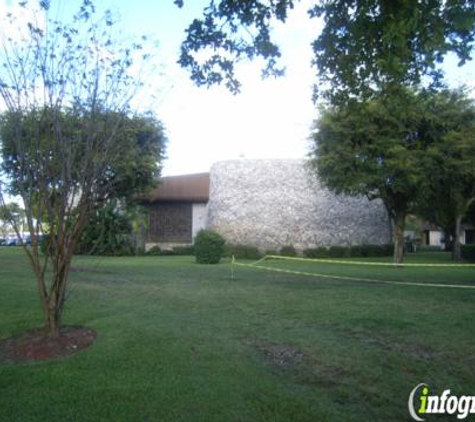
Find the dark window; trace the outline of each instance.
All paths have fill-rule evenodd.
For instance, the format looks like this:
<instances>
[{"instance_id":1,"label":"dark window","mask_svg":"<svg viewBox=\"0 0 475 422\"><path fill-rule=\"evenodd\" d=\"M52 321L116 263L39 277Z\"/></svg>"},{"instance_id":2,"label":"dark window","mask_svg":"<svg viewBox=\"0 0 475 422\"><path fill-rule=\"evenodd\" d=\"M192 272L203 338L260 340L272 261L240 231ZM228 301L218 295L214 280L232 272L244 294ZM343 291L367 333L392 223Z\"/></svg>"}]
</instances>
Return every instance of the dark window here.
<instances>
[{"instance_id":1,"label":"dark window","mask_svg":"<svg viewBox=\"0 0 475 422\"><path fill-rule=\"evenodd\" d=\"M150 216L149 239L151 242L170 243L192 243L192 203L159 203L153 205L150 210Z\"/></svg>"}]
</instances>

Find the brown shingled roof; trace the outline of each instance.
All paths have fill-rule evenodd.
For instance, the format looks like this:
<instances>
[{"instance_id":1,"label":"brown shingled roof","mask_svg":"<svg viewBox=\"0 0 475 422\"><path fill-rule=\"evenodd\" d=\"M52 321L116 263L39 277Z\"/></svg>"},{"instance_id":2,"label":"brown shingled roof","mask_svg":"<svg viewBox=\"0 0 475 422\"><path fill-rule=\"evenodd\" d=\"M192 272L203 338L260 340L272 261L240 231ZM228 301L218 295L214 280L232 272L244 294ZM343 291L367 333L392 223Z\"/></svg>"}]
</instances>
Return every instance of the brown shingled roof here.
<instances>
[{"instance_id":1,"label":"brown shingled roof","mask_svg":"<svg viewBox=\"0 0 475 422\"><path fill-rule=\"evenodd\" d=\"M201 173L196 174L162 177L158 186L147 195L147 199L151 202L170 201L203 202L207 202L209 198L209 173Z\"/></svg>"}]
</instances>

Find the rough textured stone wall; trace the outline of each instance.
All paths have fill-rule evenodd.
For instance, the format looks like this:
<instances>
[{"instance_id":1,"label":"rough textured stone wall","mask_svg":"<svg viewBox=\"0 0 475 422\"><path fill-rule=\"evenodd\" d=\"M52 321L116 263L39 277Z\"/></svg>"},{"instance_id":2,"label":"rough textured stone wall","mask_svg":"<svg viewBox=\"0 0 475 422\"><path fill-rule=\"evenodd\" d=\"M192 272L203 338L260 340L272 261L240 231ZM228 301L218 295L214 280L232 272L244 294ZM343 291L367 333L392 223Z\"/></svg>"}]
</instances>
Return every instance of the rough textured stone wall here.
<instances>
[{"instance_id":1,"label":"rough textured stone wall","mask_svg":"<svg viewBox=\"0 0 475 422\"><path fill-rule=\"evenodd\" d=\"M286 245L292 245L300 250L311 247L320 246L368 244L382 244L390 242L390 231L388 218L383 204L379 201L369 201L363 197L356 198L331 194L328 190L321 188L317 180L307 171L304 160L250 160L244 159L217 163L212 166L210 177L210 198L208 206L208 227L220 233L231 243L255 245L262 250L277 249Z\"/></svg>"}]
</instances>

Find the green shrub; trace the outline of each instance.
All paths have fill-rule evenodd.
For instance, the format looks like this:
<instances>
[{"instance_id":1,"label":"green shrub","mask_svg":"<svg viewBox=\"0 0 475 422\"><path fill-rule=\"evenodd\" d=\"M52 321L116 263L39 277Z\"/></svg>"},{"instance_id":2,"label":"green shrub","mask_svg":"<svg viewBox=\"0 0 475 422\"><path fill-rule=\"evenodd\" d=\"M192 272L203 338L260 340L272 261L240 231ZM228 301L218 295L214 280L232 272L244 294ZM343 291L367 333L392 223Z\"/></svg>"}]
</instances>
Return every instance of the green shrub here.
<instances>
[{"instance_id":1,"label":"green shrub","mask_svg":"<svg viewBox=\"0 0 475 422\"><path fill-rule=\"evenodd\" d=\"M146 255L155 256L161 255L162 253L161 248L158 246L153 246L153 247L149 249L146 253Z\"/></svg>"},{"instance_id":2,"label":"green shrub","mask_svg":"<svg viewBox=\"0 0 475 422\"><path fill-rule=\"evenodd\" d=\"M421 245L417 247L417 251L420 252L444 252L444 248L434 245Z\"/></svg>"},{"instance_id":3,"label":"green shrub","mask_svg":"<svg viewBox=\"0 0 475 422\"><path fill-rule=\"evenodd\" d=\"M392 244L384 244L386 245L382 245L383 255L384 256L392 256L394 253L394 245Z\"/></svg>"},{"instance_id":4,"label":"green shrub","mask_svg":"<svg viewBox=\"0 0 475 422\"><path fill-rule=\"evenodd\" d=\"M295 248L291 245L286 245L281 248L279 252L280 255L290 257L295 257L297 254Z\"/></svg>"},{"instance_id":5,"label":"green shrub","mask_svg":"<svg viewBox=\"0 0 475 422\"><path fill-rule=\"evenodd\" d=\"M173 249L162 249L160 255L165 256L173 256L175 255Z\"/></svg>"},{"instance_id":6,"label":"green shrub","mask_svg":"<svg viewBox=\"0 0 475 422\"><path fill-rule=\"evenodd\" d=\"M220 260L224 253L224 249L225 243L224 239L217 233L209 230L202 230L195 236L194 249L194 253L196 258L196 262L202 264L217 264Z\"/></svg>"},{"instance_id":7,"label":"green shrub","mask_svg":"<svg viewBox=\"0 0 475 422\"><path fill-rule=\"evenodd\" d=\"M329 256L329 252L327 248L322 246L320 247L305 249L303 252L304 256L308 258L315 259L328 258Z\"/></svg>"},{"instance_id":8,"label":"green shrub","mask_svg":"<svg viewBox=\"0 0 475 422\"><path fill-rule=\"evenodd\" d=\"M173 255L182 256L187 256L194 255L194 247L191 245L187 246L177 246L172 249Z\"/></svg>"},{"instance_id":9,"label":"green shrub","mask_svg":"<svg viewBox=\"0 0 475 422\"><path fill-rule=\"evenodd\" d=\"M362 249L362 256L365 257L377 257L384 256L385 254L385 249L384 245L363 244L365 245L361 245Z\"/></svg>"},{"instance_id":10,"label":"green shrub","mask_svg":"<svg viewBox=\"0 0 475 422\"><path fill-rule=\"evenodd\" d=\"M337 258L350 257L350 249L349 247L341 246L331 246L329 249L329 256L333 258Z\"/></svg>"},{"instance_id":11,"label":"green shrub","mask_svg":"<svg viewBox=\"0 0 475 422\"><path fill-rule=\"evenodd\" d=\"M362 245L355 245L350 247L350 256L353 257L364 257L364 246Z\"/></svg>"},{"instance_id":12,"label":"green shrub","mask_svg":"<svg viewBox=\"0 0 475 422\"><path fill-rule=\"evenodd\" d=\"M461 255L462 259L463 259L470 262L475 262L475 244L470 244L466 245L461 245Z\"/></svg>"},{"instance_id":13,"label":"green shrub","mask_svg":"<svg viewBox=\"0 0 475 422\"><path fill-rule=\"evenodd\" d=\"M233 256L237 259L249 259L256 260L262 258L262 254L259 252L258 248L253 246L247 245L231 245L227 244L225 249L226 249L225 256L231 257Z\"/></svg>"},{"instance_id":14,"label":"green shrub","mask_svg":"<svg viewBox=\"0 0 475 422\"><path fill-rule=\"evenodd\" d=\"M351 246L351 257L378 257L391 256L393 253L393 245L389 244L378 245L374 244L365 244L361 245Z\"/></svg>"},{"instance_id":15,"label":"green shrub","mask_svg":"<svg viewBox=\"0 0 475 422\"><path fill-rule=\"evenodd\" d=\"M87 224L76 247L75 254L108 256L128 256L134 254L135 245L132 238L132 225L128 218L116 209L116 204L114 200L102 208L97 210L91 215Z\"/></svg>"},{"instance_id":16,"label":"green shrub","mask_svg":"<svg viewBox=\"0 0 475 422\"><path fill-rule=\"evenodd\" d=\"M361 257L376 257L391 256L393 253L393 245L389 244L380 245L368 244L361 245L354 245L350 247L340 246L333 246L329 248L321 247L305 249L303 252L304 256L308 258L319 259L331 257L334 258Z\"/></svg>"},{"instance_id":17,"label":"green shrub","mask_svg":"<svg viewBox=\"0 0 475 422\"><path fill-rule=\"evenodd\" d=\"M275 256L279 254L277 250L266 250L265 253L265 255L271 255Z\"/></svg>"}]
</instances>

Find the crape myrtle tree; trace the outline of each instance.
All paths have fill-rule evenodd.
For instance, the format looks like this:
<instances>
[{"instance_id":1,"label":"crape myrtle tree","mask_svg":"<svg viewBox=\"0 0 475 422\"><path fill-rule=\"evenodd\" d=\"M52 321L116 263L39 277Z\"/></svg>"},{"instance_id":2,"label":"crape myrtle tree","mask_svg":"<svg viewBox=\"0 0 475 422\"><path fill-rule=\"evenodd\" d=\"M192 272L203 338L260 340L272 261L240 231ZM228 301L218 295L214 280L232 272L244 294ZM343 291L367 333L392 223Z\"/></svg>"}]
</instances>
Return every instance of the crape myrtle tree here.
<instances>
[{"instance_id":1,"label":"crape myrtle tree","mask_svg":"<svg viewBox=\"0 0 475 422\"><path fill-rule=\"evenodd\" d=\"M2 182L0 196L2 204L6 194L20 195L24 205L26 222L31 238L31 247L23 245L36 277L37 288L44 315L45 330L52 338L58 335L67 292L68 278L73 253L90 214L119 188L135 179L118 171L132 157L127 152L130 144L123 140L131 137L123 135L124 122L132 121L130 103L142 86L139 76L150 62L150 55L144 52L143 43L117 41L112 15L97 16L92 1L83 0L79 10L68 23L63 17L60 21L48 18L49 2L18 3L25 13L21 20L14 14L9 15L9 25L2 25L0 59L0 97L4 111L1 122ZM48 244L43 255L40 250L40 242L44 234L48 234ZM144 172L157 172L151 160ZM16 234L21 238L19 228L15 226Z\"/></svg>"},{"instance_id":2,"label":"crape myrtle tree","mask_svg":"<svg viewBox=\"0 0 475 422\"><path fill-rule=\"evenodd\" d=\"M140 247L141 233L146 220L146 213L140 202L141 194L146 192L148 188L155 186L161 169L167 139L163 125L152 115L124 117L119 124L119 133L116 144L116 148L121 148L120 158L110 169L107 181L109 189L101 207L94 210L80 239L77 252L85 254L100 255L116 255L133 253Z\"/></svg>"}]
</instances>

